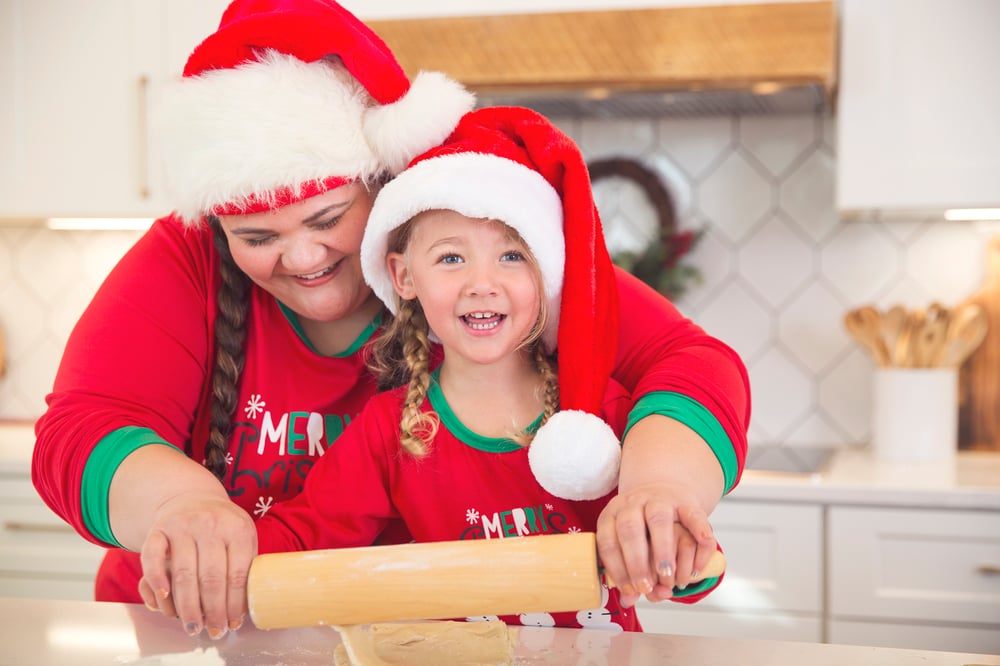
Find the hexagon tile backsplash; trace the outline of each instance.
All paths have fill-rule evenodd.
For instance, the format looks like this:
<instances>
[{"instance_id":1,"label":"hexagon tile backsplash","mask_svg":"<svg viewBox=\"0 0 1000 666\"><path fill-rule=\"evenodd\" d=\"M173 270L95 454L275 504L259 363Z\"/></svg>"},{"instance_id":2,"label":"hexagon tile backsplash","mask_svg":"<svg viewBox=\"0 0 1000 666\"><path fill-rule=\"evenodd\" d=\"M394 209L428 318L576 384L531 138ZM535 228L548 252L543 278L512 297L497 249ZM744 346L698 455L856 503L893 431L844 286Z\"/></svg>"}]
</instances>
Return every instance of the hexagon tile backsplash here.
<instances>
[{"instance_id":1,"label":"hexagon tile backsplash","mask_svg":"<svg viewBox=\"0 0 1000 666\"><path fill-rule=\"evenodd\" d=\"M848 337L841 322L845 311L862 303L924 305L935 299L953 305L977 289L984 273L985 233L968 224L924 220L849 222L839 220L834 207L835 166L834 141L835 122L828 116L798 115L616 121L557 119L558 126L580 143L588 160L607 157L635 158L662 175L675 201L681 229L705 229L705 233L685 262L696 267L702 277L676 302L682 311L739 352L748 366L754 395L750 445L845 446L865 443L869 437L872 363ZM106 273L138 235L134 232L72 232L0 226L0 323L7 337L8 373L0 382L0 418L36 418L44 409L44 396L50 389L62 347L74 323ZM629 227L631 237L655 229L651 208L633 184L614 178L595 183L595 192L612 247Z\"/></svg>"}]
</instances>

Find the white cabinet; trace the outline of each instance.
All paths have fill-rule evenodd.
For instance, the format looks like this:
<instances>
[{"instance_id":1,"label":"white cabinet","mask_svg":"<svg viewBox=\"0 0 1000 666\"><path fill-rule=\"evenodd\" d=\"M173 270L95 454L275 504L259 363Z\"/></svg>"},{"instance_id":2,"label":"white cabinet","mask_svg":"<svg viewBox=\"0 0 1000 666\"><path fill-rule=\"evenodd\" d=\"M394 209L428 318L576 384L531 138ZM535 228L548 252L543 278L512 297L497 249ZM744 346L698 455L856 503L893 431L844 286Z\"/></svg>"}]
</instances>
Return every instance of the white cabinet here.
<instances>
[{"instance_id":1,"label":"white cabinet","mask_svg":"<svg viewBox=\"0 0 1000 666\"><path fill-rule=\"evenodd\" d=\"M818 642L822 640L823 580L823 511L821 506L742 501L725 498L711 516L714 531L727 556L727 572L722 585L703 600L693 605L665 602L653 605L643 600L637 604L640 619L646 631L711 636Z\"/></svg>"},{"instance_id":2,"label":"white cabinet","mask_svg":"<svg viewBox=\"0 0 1000 666\"><path fill-rule=\"evenodd\" d=\"M830 641L843 643L953 651L1000 653L1000 512L852 507L831 507L829 514L829 557Z\"/></svg>"},{"instance_id":3,"label":"white cabinet","mask_svg":"<svg viewBox=\"0 0 1000 666\"><path fill-rule=\"evenodd\" d=\"M94 600L94 577L106 549L86 541L72 530L68 525L46 507L32 486L27 473L0 475L0 597L20 597L85 600Z\"/></svg>"},{"instance_id":4,"label":"white cabinet","mask_svg":"<svg viewBox=\"0 0 1000 666\"><path fill-rule=\"evenodd\" d=\"M159 216L168 211L148 120L149 105L157 87L166 77L178 75L189 51L217 25L226 2L215 0L0 0L0 91L5 99L0 115L0 147L4 155L0 173L0 217L95 216Z\"/></svg>"},{"instance_id":5,"label":"white cabinet","mask_svg":"<svg viewBox=\"0 0 1000 666\"><path fill-rule=\"evenodd\" d=\"M841 56L837 118L837 208L846 213L878 210L885 215L941 212L950 208L1000 207L1000 88L997 84L996 63L1000 61L1000 43L995 33L1000 21L1000 4L994 0L841 0Z\"/></svg>"}]
</instances>

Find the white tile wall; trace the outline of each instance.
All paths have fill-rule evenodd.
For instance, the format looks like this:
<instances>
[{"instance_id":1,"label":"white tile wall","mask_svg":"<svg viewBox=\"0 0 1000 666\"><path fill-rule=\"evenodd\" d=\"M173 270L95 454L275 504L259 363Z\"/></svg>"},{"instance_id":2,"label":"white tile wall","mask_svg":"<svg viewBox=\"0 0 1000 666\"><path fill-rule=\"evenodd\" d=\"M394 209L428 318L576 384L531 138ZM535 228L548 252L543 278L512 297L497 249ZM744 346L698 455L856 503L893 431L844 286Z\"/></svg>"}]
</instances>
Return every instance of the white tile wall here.
<instances>
[{"instance_id":1,"label":"white tile wall","mask_svg":"<svg viewBox=\"0 0 1000 666\"><path fill-rule=\"evenodd\" d=\"M619 121L561 119L556 122L581 145L588 159L616 156L638 158L662 175L676 201L681 228L708 230L689 258L704 278L678 301L679 308L733 347L746 359L753 388L752 444L860 446L869 438L871 362L844 333L843 312L862 303L924 305L935 299L952 305L979 288L984 272L984 232L971 225L926 220L849 222L839 220L834 208L835 165L833 120L825 116L804 115ZM0 382L0 418L35 418L42 412L62 347L75 320L105 274L137 236L135 232L58 232L37 228L0 228L0 323L7 336L9 372ZM628 224L648 232L652 213L638 189L609 178L595 185L598 201L612 240L619 225Z\"/></svg>"}]
</instances>

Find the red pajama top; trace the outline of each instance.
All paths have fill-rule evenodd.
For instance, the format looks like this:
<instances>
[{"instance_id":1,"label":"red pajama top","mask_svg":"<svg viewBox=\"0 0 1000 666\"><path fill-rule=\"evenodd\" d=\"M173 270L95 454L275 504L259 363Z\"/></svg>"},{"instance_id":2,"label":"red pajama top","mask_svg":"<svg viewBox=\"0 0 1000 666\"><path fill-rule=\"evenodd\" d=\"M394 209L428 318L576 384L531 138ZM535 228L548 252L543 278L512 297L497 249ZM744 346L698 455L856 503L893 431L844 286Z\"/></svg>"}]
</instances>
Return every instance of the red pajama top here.
<instances>
[{"instance_id":1,"label":"red pajama top","mask_svg":"<svg viewBox=\"0 0 1000 666\"><path fill-rule=\"evenodd\" d=\"M399 441L401 407L407 387L373 397L354 423L311 471L302 493L287 502L277 503L257 523L260 552L367 546L391 521L403 521L416 542L456 541L474 539L530 538L537 535L596 531L597 518L613 494L593 501L569 501L550 494L539 485L529 468L526 449L506 439L485 438L467 429L452 412L435 381L422 409L436 411L442 422L426 456L417 458L402 450ZM641 631L634 609L621 606L619 591L602 585L602 607L581 609L572 612L540 613L500 617L509 624ZM603 416L620 437L626 422L630 402L628 395L613 384L606 396ZM720 579L714 577L679 593L682 601L696 601L715 587ZM490 577L490 567L503 568L503 560L484 568L482 576ZM447 594L464 594L460 588Z\"/></svg>"},{"instance_id":2,"label":"red pajama top","mask_svg":"<svg viewBox=\"0 0 1000 666\"><path fill-rule=\"evenodd\" d=\"M118 463L138 446L154 443L171 444L201 462L207 436L219 262L208 226L189 230L171 216L157 221L110 273L71 333L43 416L38 421L31 473L35 487L46 503L89 541L112 546L97 578L97 600L141 602L136 588L140 572L138 555L116 547L107 519L107 488ZM377 322L344 355L328 358L316 352L298 331L294 316L287 314L271 295L253 285L248 313L245 369L238 388L237 408L229 444L229 466L223 482L233 501L257 518L276 502L298 494L313 463L336 442L339 434L375 393L375 384L363 361L362 345L371 337ZM732 349L706 334L658 294L627 273L617 271L621 326L614 378L632 395L632 419L655 410L687 423L710 444L725 475L727 491L735 485L743 468L749 419L749 384L744 366ZM638 399L653 393L667 397L667 408L661 400L636 406Z\"/></svg>"}]
</instances>

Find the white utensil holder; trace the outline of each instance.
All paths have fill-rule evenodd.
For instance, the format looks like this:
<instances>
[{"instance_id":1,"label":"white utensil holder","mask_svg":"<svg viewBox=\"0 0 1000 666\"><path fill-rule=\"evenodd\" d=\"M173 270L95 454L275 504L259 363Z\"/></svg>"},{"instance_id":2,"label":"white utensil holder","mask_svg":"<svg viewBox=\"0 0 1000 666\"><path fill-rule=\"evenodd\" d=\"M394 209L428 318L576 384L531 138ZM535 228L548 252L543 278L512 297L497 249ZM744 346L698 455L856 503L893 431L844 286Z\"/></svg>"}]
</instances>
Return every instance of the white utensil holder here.
<instances>
[{"instance_id":1,"label":"white utensil holder","mask_svg":"<svg viewBox=\"0 0 1000 666\"><path fill-rule=\"evenodd\" d=\"M876 370L874 380L873 428L873 446L875 457L880 461L898 463L921 462L949 462L954 460L958 442L958 371L954 368L883 368Z\"/></svg>"}]
</instances>

